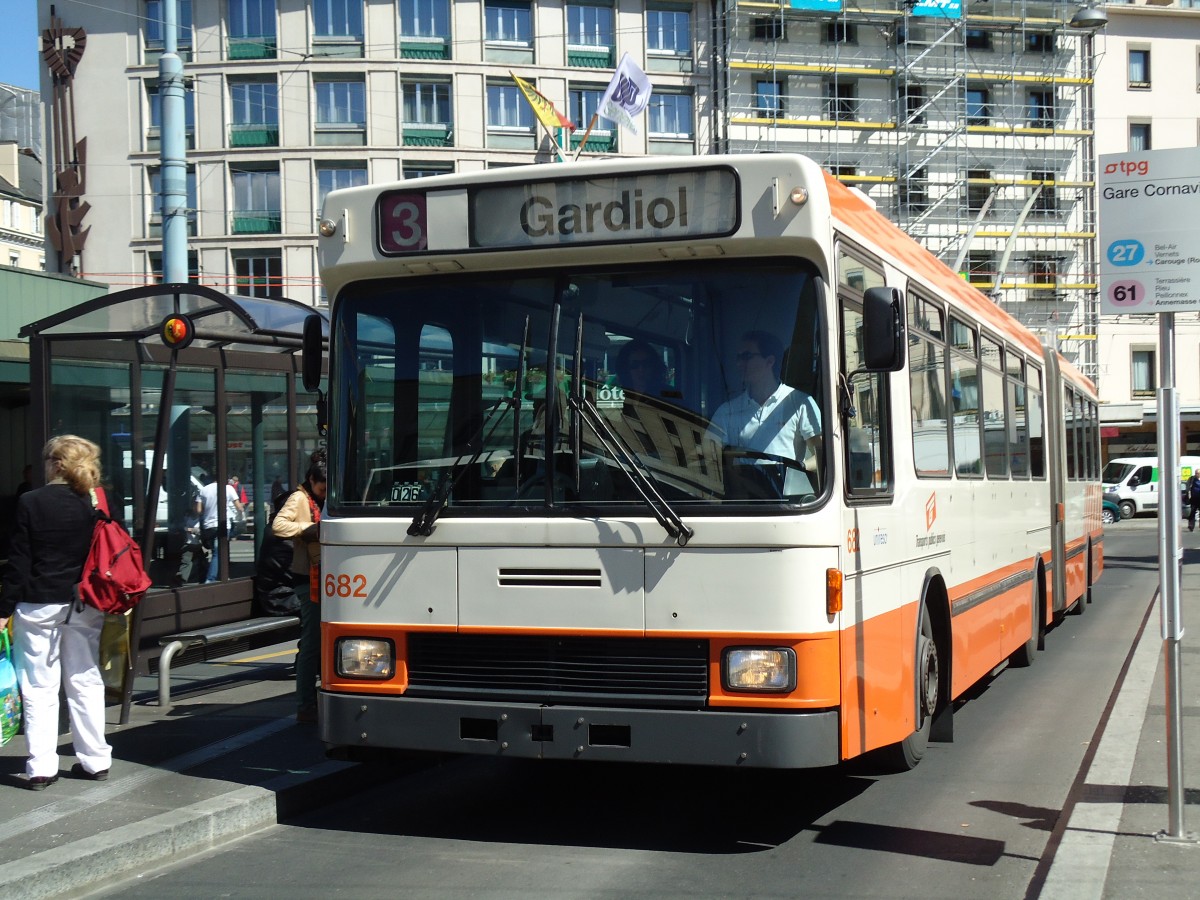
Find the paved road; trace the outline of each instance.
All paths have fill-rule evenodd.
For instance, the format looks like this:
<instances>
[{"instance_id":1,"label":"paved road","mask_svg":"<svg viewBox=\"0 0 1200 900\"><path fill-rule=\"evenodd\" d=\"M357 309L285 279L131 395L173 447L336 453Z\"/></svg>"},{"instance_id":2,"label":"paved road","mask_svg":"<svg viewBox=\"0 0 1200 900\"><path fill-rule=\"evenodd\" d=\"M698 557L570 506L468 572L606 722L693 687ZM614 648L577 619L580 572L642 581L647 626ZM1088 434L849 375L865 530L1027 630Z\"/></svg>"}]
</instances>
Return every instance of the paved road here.
<instances>
[{"instance_id":1,"label":"paved road","mask_svg":"<svg viewBox=\"0 0 1200 900\"><path fill-rule=\"evenodd\" d=\"M401 896L408 898L795 897L1023 898L1039 896L1071 834L1066 827L1095 740L1157 585L1154 519L1113 525L1105 539L1110 565L1084 616L1070 616L1047 635L1047 650L1029 670L1007 670L976 688L955 715L956 742L935 746L915 772L883 776L860 767L796 774L655 767L625 767L466 758L439 762L199 856L94 896L130 898Z\"/></svg>"}]
</instances>

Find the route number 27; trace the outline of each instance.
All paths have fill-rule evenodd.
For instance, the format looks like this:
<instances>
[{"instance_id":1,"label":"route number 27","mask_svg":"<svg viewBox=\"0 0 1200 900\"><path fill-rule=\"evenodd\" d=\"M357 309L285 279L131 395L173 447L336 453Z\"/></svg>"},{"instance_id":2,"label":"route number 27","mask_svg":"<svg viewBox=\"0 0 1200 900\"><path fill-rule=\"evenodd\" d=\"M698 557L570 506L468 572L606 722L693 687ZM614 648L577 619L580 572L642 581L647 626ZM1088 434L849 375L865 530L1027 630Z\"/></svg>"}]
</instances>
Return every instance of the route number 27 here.
<instances>
[{"instance_id":1,"label":"route number 27","mask_svg":"<svg viewBox=\"0 0 1200 900\"><path fill-rule=\"evenodd\" d=\"M1110 264L1120 267L1137 265L1141 263L1145 255L1145 248L1140 242L1132 239L1125 239L1111 242L1107 249L1107 256Z\"/></svg>"}]
</instances>

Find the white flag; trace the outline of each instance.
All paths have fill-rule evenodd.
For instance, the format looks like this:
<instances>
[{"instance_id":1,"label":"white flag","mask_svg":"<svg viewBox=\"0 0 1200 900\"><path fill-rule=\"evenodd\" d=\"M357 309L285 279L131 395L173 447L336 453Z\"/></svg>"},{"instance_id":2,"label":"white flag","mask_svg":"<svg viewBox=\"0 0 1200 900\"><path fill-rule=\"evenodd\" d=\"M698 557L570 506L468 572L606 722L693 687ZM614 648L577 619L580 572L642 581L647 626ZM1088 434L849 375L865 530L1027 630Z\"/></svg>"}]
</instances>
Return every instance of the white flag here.
<instances>
[{"instance_id":1,"label":"white flag","mask_svg":"<svg viewBox=\"0 0 1200 900\"><path fill-rule=\"evenodd\" d=\"M651 94L651 85L649 79L636 63L635 64L626 52L622 57L612 80L600 101L599 114L605 118L623 125L635 134L639 132L633 119L647 107Z\"/></svg>"}]
</instances>

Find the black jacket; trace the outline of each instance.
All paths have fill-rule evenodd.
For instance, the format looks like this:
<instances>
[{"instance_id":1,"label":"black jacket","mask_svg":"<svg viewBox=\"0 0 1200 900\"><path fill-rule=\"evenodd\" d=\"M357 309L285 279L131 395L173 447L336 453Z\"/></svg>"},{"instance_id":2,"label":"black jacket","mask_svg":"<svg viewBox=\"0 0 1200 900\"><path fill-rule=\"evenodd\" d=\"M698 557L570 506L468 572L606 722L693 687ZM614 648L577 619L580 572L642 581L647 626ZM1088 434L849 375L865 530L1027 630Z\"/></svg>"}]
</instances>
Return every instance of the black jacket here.
<instances>
[{"instance_id":1,"label":"black jacket","mask_svg":"<svg viewBox=\"0 0 1200 900\"><path fill-rule=\"evenodd\" d=\"M75 587L79 582L90 547L95 524L95 516L89 497L77 494L65 484L49 484L22 494L17 501L17 524L9 550L9 563L4 573L3 588L0 592L0 618L10 618L18 602L37 603L67 603L75 599Z\"/></svg>"},{"instance_id":2,"label":"black jacket","mask_svg":"<svg viewBox=\"0 0 1200 900\"><path fill-rule=\"evenodd\" d=\"M291 540L277 537L268 523L260 548L254 577L256 612L261 615L298 615L300 606L293 590L298 581L291 571L294 550ZM281 492L275 497L272 520L289 496L288 492Z\"/></svg>"}]
</instances>

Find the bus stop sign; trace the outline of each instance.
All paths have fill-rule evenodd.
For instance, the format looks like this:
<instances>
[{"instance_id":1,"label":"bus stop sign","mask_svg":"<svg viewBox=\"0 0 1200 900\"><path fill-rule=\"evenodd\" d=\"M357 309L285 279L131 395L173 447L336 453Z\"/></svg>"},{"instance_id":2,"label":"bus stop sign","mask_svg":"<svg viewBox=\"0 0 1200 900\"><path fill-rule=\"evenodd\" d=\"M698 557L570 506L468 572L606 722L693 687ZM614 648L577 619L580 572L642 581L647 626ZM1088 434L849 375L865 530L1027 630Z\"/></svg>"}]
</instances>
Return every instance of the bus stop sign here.
<instances>
[{"instance_id":1,"label":"bus stop sign","mask_svg":"<svg viewBox=\"0 0 1200 900\"><path fill-rule=\"evenodd\" d=\"M1101 155L1099 168L1100 288L1102 314L1152 314L1200 310L1200 227L1191 225L1200 196L1200 147L1145 152Z\"/></svg>"}]
</instances>

